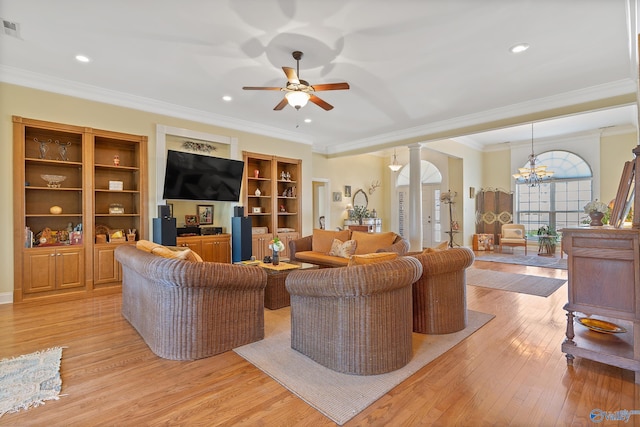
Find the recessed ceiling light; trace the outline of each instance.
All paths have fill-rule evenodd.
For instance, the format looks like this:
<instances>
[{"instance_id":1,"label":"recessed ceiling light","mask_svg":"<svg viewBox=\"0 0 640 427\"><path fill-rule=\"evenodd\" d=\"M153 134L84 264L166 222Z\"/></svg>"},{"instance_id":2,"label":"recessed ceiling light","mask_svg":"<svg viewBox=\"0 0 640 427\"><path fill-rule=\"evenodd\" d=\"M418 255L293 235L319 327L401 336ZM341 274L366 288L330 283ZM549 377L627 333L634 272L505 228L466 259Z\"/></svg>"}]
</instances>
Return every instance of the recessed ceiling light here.
<instances>
[{"instance_id":1,"label":"recessed ceiling light","mask_svg":"<svg viewBox=\"0 0 640 427\"><path fill-rule=\"evenodd\" d=\"M224 95L222 98L223 100L228 102L232 100L232 97L228 95Z\"/></svg>"},{"instance_id":2,"label":"recessed ceiling light","mask_svg":"<svg viewBox=\"0 0 640 427\"><path fill-rule=\"evenodd\" d=\"M312 121L311 119L307 118L303 121L306 123L311 123Z\"/></svg>"},{"instance_id":3,"label":"recessed ceiling light","mask_svg":"<svg viewBox=\"0 0 640 427\"><path fill-rule=\"evenodd\" d=\"M77 61L85 63L90 62L90 60L87 56L81 55L76 55L76 57L75 57Z\"/></svg>"},{"instance_id":4,"label":"recessed ceiling light","mask_svg":"<svg viewBox=\"0 0 640 427\"><path fill-rule=\"evenodd\" d=\"M521 53L527 50L530 46L529 44L525 43L521 43L513 46L508 50L513 53Z\"/></svg>"}]
</instances>

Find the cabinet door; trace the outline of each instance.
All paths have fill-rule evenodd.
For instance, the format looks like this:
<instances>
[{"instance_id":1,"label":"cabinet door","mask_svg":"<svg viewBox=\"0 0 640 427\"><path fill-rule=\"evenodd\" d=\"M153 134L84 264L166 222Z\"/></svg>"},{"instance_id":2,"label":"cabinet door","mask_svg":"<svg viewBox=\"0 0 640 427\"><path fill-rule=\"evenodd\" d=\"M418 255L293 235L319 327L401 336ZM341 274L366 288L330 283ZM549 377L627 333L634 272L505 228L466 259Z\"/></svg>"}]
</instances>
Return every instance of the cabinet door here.
<instances>
[{"instance_id":1,"label":"cabinet door","mask_svg":"<svg viewBox=\"0 0 640 427\"><path fill-rule=\"evenodd\" d=\"M177 238L177 246L188 247L199 255L204 259L203 252L202 242L199 237L195 238Z\"/></svg>"},{"instance_id":2,"label":"cabinet door","mask_svg":"<svg viewBox=\"0 0 640 427\"><path fill-rule=\"evenodd\" d=\"M216 237L213 247L213 259L215 262L226 263L231 263L231 253L230 238L227 234L227 236L220 236Z\"/></svg>"},{"instance_id":3,"label":"cabinet door","mask_svg":"<svg viewBox=\"0 0 640 427\"><path fill-rule=\"evenodd\" d=\"M201 243L202 247L200 255L203 260L207 262L212 262L216 261L215 257L216 247L216 243L217 243L214 239L210 238L203 238Z\"/></svg>"},{"instance_id":4,"label":"cabinet door","mask_svg":"<svg viewBox=\"0 0 640 427\"><path fill-rule=\"evenodd\" d=\"M23 266L24 276L23 289L26 294L40 292L50 291L55 290L56 270L55 253L55 249L49 250L25 251L23 258Z\"/></svg>"},{"instance_id":5,"label":"cabinet door","mask_svg":"<svg viewBox=\"0 0 640 427\"><path fill-rule=\"evenodd\" d=\"M121 280L119 263L115 260L115 246L101 246L99 247L95 247L94 252L94 284L97 285L105 283L117 282Z\"/></svg>"},{"instance_id":6,"label":"cabinet door","mask_svg":"<svg viewBox=\"0 0 640 427\"><path fill-rule=\"evenodd\" d=\"M267 255L271 256L272 252L268 247L270 242L272 238L272 234L262 234L258 235L252 235L252 254L257 260L261 260Z\"/></svg>"},{"instance_id":7,"label":"cabinet door","mask_svg":"<svg viewBox=\"0 0 640 427\"><path fill-rule=\"evenodd\" d=\"M58 289L63 289L80 287L84 286L84 249L66 248L64 249L56 249L56 285Z\"/></svg>"},{"instance_id":8,"label":"cabinet door","mask_svg":"<svg viewBox=\"0 0 640 427\"><path fill-rule=\"evenodd\" d=\"M280 258L290 258L289 242L293 240L295 240L299 238L299 233L282 233L278 235L278 236L285 246L285 248L280 254Z\"/></svg>"}]
</instances>

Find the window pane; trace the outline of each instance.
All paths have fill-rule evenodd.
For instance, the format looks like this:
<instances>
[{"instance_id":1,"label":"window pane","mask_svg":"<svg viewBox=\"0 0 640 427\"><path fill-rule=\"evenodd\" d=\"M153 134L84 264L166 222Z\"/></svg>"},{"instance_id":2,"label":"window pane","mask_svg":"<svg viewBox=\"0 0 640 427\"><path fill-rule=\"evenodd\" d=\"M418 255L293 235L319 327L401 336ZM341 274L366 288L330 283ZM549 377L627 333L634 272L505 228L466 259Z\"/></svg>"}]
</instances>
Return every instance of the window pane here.
<instances>
[{"instance_id":1,"label":"window pane","mask_svg":"<svg viewBox=\"0 0 640 427\"><path fill-rule=\"evenodd\" d=\"M530 187L525 184L517 183L516 188L516 200L518 201L514 218L521 224L525 225L527 233L537 239L537 229L543 225L547 225L556 230L563 228L578 226L586 217L583 211L583 206L592 199L592 186L591 169L586 162L574 154L562 151L552 151L538 157L539 163L549 166L550 170L558 171L562 170L562 174L556 172L552 181L546 182L537 187Z\"/></svg>"}]
</instances>

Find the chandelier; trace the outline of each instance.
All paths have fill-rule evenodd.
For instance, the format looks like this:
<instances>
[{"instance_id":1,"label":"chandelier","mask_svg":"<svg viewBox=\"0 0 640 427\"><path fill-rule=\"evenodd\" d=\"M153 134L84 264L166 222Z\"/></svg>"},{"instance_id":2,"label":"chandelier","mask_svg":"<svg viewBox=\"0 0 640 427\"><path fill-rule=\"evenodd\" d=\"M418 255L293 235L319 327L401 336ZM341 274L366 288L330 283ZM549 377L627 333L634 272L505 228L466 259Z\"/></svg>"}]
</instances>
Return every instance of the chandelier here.
<instances>
[{"instance_id":1,"label":"chandelier","mask_svg":"<svg viewBox=\"0 0 640 427\"><path fill-rule=\"evenodd\" d=\"M531 153L528 158L528 166L518 169L519 172L512 175L518 182L523 183L531 187L539 186L541 182L553 176L554 172L547 170L547 166L536 164L537 158L534 152L533 143L534 140L533 135L533 122L531 125Z\"/></svg>"},{"instance_id":2,"label":"chandelier","mask_svg":"<svg viewBox=\"0 0 640 427\"><path fill-rule=\"evenodd\" d=\"M394 147L394 152L393 159L392 163L388 165L389 168L394 172L395 172L399 171L402 167L402 165L398 163L397 159L396 150Z\"/></svg>"}]
</instances>

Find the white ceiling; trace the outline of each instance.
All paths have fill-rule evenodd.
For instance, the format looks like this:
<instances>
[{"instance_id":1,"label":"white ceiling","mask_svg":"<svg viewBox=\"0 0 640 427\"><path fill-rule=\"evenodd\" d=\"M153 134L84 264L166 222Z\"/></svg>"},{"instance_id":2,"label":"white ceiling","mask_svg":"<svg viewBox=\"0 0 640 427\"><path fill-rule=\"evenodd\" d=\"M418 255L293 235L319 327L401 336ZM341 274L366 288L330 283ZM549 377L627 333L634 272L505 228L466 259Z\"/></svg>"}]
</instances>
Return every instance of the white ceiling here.
<instances>
[{"instance_id":1,"label":"white ceiling","mask_svg":"<svg viewBox=\"0 0 640 427\"><path fill-rule=\"evenodd\" d=\"M392 147L392 142L416 136L428 140L434 135L462 136L461 141L480 147L530 138L530 125L467 136L469 125L490 129L496 121L525 122L517 117L548 116L548 111L636 93L636 0L215 0L121 0L99 1L77 0L0 0L0 18L19 24L19 38L0 34L0 77L1 81L183 117L232 128L313 144L315 151L338 154L370 147L371 151ZM296 67L290 52L303 50L299 76L312 84L348 81L352 89L317 93L336 108L328 112L310 103L298 112L288 106L282 111L272 111L283 95L276 91L242 91L242 86L282 86L287 82L281 66ZM536 125L536 138L616 126L637 126L637 110L626 101L624 107ZM529 43L531 49L520 55L511 54L508 47L521 42ZM90 63L78 63L73 57L80 53L92 58ZM222 101L223 94L232 96L232 102Z\"/></svg>"}]
</instances>

